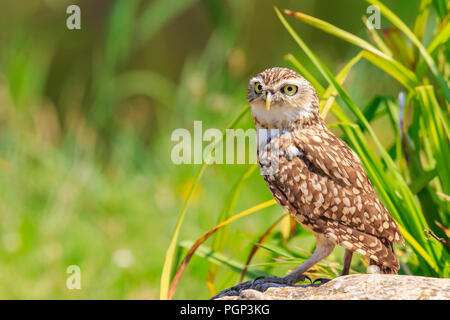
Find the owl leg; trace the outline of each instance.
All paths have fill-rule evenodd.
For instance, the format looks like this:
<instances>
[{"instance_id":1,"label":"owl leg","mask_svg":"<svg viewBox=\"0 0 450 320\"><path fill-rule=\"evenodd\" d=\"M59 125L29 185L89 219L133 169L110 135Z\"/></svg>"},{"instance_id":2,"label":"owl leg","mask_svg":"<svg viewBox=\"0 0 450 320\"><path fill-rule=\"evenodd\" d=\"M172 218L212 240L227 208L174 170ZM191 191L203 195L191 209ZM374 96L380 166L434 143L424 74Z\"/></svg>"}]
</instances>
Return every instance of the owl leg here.
<instances>
[{"instance_id":1,"label":"owl leg","mask_svg":"<svg viewBox=\"0 0 450 320\"><path fill-rule=\"evenodd\" d=\"M335 243L327 239L322 235L315 233L317 240L316 248L312 256L308 259L298 268L284 277L280 278L276 277L266 277L262 279L266 282L270 282L284 284L288 285L292 285L300 281L304 281L307 277L309 280L309 277L305 276L304 273L313 266L323 259L329 256L335 247Z\"/></svg>"},{"instance_id":2,"label":"owl leg","mask_svg":"<svg viewBox=\"0 0 450 320\"><path fill-rule=\"evenodd\" d=\"M345 252L344 259L344 263L342 272L342 276L350 274L349 273L350 267L352 259L353 251L346 249Z\"/></svg>"},{"instance_id":3,"label":"owl leg","mask_svg":"<svg viewBox=\"0 0 450 320\"><path fill-rule=\"evenodd\" d=\"M346 249L345 252L344 259L344 263L342 272L341 276L348 275L349 273L351 263L353 254L353 251ZM313 281L313 285L315 283L320 283L322 284L327 282L331 280L331 279L322 278L318 278Z\"/></svg>"}]
</instances>

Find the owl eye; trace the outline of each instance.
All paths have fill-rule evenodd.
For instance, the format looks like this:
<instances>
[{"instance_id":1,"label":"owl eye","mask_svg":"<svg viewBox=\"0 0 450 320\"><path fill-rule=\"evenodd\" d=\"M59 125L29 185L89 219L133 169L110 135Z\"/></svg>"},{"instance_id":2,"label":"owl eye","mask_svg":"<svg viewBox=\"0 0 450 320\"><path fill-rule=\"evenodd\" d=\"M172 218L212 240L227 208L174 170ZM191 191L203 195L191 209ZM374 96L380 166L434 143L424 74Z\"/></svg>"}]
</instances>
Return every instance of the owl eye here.
<instances>
[{"instance_id":1,"label":"owl eye","mask_svg":"<svg viewBox=\"0 0 450 320\"><path fill-rule=\"evenodd\" d=\"M283 87L282 90L283 93L290 96L294 95L297 91L297 86L293 85L287 85Z\"/></svg>"},{"instance_id":2,"label":"owl eye","mask_svg":"<svg viewBox=\"0 0 450 320\"><path fill-rule=\"evenodd\" d=\"M262 86L260 82L256 82L254 87L255 93L260 94L262 91Z\"/></svg>"}]
</instances>

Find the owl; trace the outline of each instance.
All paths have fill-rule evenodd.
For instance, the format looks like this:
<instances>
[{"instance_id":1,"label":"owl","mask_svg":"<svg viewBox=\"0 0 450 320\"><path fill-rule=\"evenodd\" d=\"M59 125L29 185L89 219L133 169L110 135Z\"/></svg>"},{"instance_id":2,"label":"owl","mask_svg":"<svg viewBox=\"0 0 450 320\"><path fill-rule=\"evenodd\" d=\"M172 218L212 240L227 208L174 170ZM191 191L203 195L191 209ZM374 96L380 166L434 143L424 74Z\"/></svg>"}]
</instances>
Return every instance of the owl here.
<instances>
[{"instance_id":1,"label":"owl","mask_svg":"<svg viewBox=\"0 0 450 320\"><path fill-rule=\"evenodd\" d=\"M312 232L316 238L316 248L312 256L298 268L283 278L271 278L267 280L288 284L292 284L305 279L304 272L323 259L330 255L337 244L345 248L343 275L348 274L353 252L368 257L370 263L379 273L396 274L400 266L393 252L393 243L405 243L398 227L383 204L379 201L356 153L330 131L319 114L319 99L313 86L298 73L286 68L271 68L260 73L250 80L248 88L248 101L251 106L252 117L258 132L258 164L264 179L276 201L301 225Z\"/></svg>"}]
</instances>

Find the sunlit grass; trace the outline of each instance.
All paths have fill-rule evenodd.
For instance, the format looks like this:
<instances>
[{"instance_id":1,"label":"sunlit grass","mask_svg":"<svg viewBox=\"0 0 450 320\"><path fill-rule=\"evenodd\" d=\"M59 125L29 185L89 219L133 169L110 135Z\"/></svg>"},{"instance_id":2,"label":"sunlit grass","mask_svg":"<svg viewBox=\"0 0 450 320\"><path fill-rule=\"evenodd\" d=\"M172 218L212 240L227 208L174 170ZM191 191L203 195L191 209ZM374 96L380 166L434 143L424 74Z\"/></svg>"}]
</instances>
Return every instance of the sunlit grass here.
<instances>
[{"instance_id":1,"label":"sunlit grass","mask_svg":"<svg viewBox=\"0 0 450 320\"><path fill-rule=\"evenodd\" d=\"M277 8L276 13L282 24L322 76L328 83L328 90L291 53L285 58L315 86L321 100L321 112L326 114L330 111L338 120L338 125L344 133L343 137L358 154L381 199L399 225L406 242L406 248L396 250L401 262L400 273L411 273L420 275L449 277L449 253L444 244L429 240L423 231L430 228L442 234L445 230L440 229L439 225L448 223L449 211L449 204L436 196L437 192L448 190L450 183L448 175L448 117L449 93L448 84L442 76L449 64L448 60L438 68L438 64L429 54L438 49L435 43L445 44L448 39L447 26L450 22L444 20L435 33L435 37L427 50L420 40L427 21L427 14L420 14L416 21L415 34L391 11L377 0L368 1L378 6L383 14L396 28L383 34L386 39L394 32L401 31L400 36L411 42L421 55L414 55L411 47L404 41L385 43L372 28L368 30L372 35L373 44L322 20L304 14L285 10L286 14L290 15L359 47L363 50L335 77L320 59L309 47ZM392 146L385 148L379 139L370 122L366 117L372 110L359 108L352 99L342 84L346 76L363 57L395 79L403 86L406 93L406 101L396 97L389 98L394 102L371 106L371 108L384 108L383 112L391 118L392 129L396 136ZM241 273L245 267L239 262L228 263L232 258L223 258L220 247L215 250L210 248L208 253L199 251L195 252L208 260L212 263L207 282L208 287L213 295L216 290L211 272L216 273L218 264ZM288 242L284 240L271 249L260 243L268 239L271 232L276 239L278 232L272 226L265 235L253 242L269 251L272 259L283 255L283 251L290 247ZM408 66L393 58L390 51L416 58ZM423 59L432 73L432 78L425 77L424 73L410 68L421 64ZM410 123L404 124L405 112L413 109L414 117ZM431 6L431 1L422 1L421 8L422 12ZM226 238L222 238L221 249L228 243ZM356 118L356 122L349 120L348 112ZM232 285L234 281L229 281L220 285ZM342 101L337 102L335 98L337 93ZM373 142L377 148L375 153L371 146ZM436 82L437 88L430 84ZM189 257L194 253L191 248ZM164 291L162 298L167 297ZM379 102L386 101L384 97ZM175 287L179 280L177 276ZM186 247L185 241L181 246Z\"/></svg>"},{"instance_id":2,"label":"sunlit grass","mask_svg":"<svg viewBox=\"0 0 450 320\"><path fill-rule=\"evenodd\" d=\"M341 135L360 155L382 199L405 231L407 248L396 248L402 264L401 272L425 275L448 276L448 253L432 238L426 241L425 226L441 237L447 236L438 225L449 227L448 150L448 103L440 74L448 80L449 25L446 0L421 1L417 16L415 23L393 24L403 30L367 30L370 36L341 32L346 28L324 24L321 18L301 13L302 21L282 15L305 46L299 48L271 8L270 1L199 0L109 1L102 4L82 3L82 31L65 30L65 3L58 1L24 0L20 2L3 1L0 5L0 259L0 298L52 298L61 299L166 298L176 272L195 240L216 226L226 223L196 250L176 287L174 298L205 298L237 282L248 267L244 280L263 274L280 275L307 259L314 248L314 237L285 217L281 208L274 205L235 221L236 214L273 200L256 167L251 165L174 166L170 158L172 129L181 127L191 129L194 120L202 120L205 127L225 128L230 125L247 129L253 127L248 107L244 108L246 84L252 73L274 65L285 65L296 69L313 83L321 98L321 111L333 131ZM310 275L332 277L339 271L343 252L339 248ZM66 289L67 266L79 264L82 274L82 290ZM335 49L352 54L345 59L329 54L328 44L319 36L324 31L338 37L342 44ZM397 92L373 92L372 87L405 91L406 102L403 109L399 107ZM355 258L351 268L355 272L365 272L364 261ZM358 10L353 10L340 13L353 21ZM302 10L308 6L299 1L291 11ZM384 9L386 23L394 16ZM394 42L402 45L402 53L392 46ZM381 138L392 131L393 139ZM424 48L430 57L421 58ZM261 31L260 16L266 21ZM412 57L411 65L402 59ZM372 81L374 68L379 71ZM403 128L396 125L403 118Z\"/></svg>"}]
</instances>

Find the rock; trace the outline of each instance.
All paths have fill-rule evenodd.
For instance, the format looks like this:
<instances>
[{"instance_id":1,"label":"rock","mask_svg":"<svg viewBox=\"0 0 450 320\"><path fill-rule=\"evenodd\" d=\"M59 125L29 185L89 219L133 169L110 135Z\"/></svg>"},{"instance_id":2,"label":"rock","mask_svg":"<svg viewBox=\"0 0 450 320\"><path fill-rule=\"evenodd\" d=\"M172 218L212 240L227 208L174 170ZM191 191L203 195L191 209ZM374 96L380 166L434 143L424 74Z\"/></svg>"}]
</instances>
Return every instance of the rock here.
<instances>
[{"instance_id":1,"label":"rock","mask_svg":"<svg viewBox=\"0 0 450 320\"><path fill-rule=\"evenodd\" d=\"M450 300L450 279L446 279L416 276L376 274L355 274L353 275L341 276L323 284L301 285L288 286L274 283L266 282L262 280L248 281L225 290L212 298L219 300L345 300L350 299L367 300L365 299L376 300L380 299L387 300L394 300L439 299Z\"/></svg>"}]
</instances>

